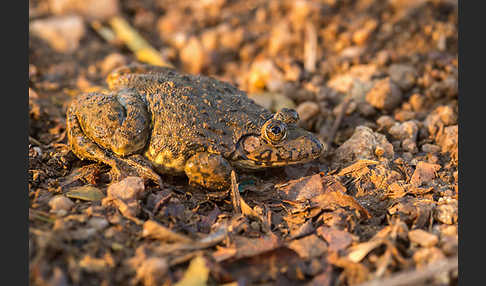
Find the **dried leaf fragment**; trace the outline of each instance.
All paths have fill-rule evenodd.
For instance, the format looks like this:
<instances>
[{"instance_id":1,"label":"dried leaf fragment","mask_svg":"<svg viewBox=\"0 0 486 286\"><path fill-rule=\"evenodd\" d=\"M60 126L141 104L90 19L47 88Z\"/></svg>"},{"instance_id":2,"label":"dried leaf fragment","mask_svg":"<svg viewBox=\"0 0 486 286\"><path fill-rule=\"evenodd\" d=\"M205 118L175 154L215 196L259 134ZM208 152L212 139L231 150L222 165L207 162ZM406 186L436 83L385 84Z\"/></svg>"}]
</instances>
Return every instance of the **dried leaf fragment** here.
<instances>
[{"instance_id":1,"label":"dried leaf fragment","mask_svg":"<svg viewBox=\"0 0 486 286\"><path fill-rule=\"evenodd\" d=\"M414 186L418 186L422 185L422 184L430 181L436 177L436 171L438 171L441 167L441 166L437 164L433 164L422 161L418 163L410 181L410 183Z\"/></svg>"},{"instance_id":2,"label":"dried leaf fragment","mask_svg":"<svg viewBox=\"0 0 486 286\"><path fill-rule=\"evenodd\" d=\"M147 220L143 225L142 236L159 240L170 242L177 242L190 243L193 241L189 237L176 233L160 224L152 220Z\"/></svg>"},{"instance_id":3,"label":"dried leaf fragment","mask_svg":"<svg viewBox=\"0 0 486 286\"><path fill-rule=\"evenodd\" d=\"M379 163L378 161L365 159L361 159L356 162L342 169L337 175L340 176L351 174L353 175L353 177L359 178L360 176L359 175L364 173L365 174L370 170L366 167L370 165L375 165Z\"/></svg>"},{"instance_id":4,"label":"dried leaf fragment","mask_svg":"<svg viewBox=\"0 0 486 286\"><path fill-rule=\"evenodd\" d=\"M344 207L348 207L356 210L362 215L366 218L371 218L370 213L363 207L351 196L343 193L339 191L334 191L332 192L327 192L317 197L312 199L311 202L317 205L323 209L329 208L333 209L337 206Z\"/></svg>"},{"instance_id":5,"label":"dried leaf fragment","mask_svg":"<svg viewBox=\"0 0 486 286\"><path fill-rule=\"evenodd\" d=\"M384 239L374 239L376 240L372 240L358 244L348 249L348 253L347 258L351 261L357 263L361 261L368 253L379 246L384 243Z\"/></svg>"},{"instance_id":6,"label":"dried leaf fragment","mask_svg":"<svg viewBox=\"0 0 486 286\"><path fill-rule=\"evenodd\" d=\"M278 187L277 188L281 197L287 200L296 201L310 199L317 196L323 192L324 190L320 174L316 174L316 175L305 177L287 182L284 186Z\"/></svg>"},{"instance_id":7,"label":"dried leaf fragment","mask_svg":"<svg viewBox=\"0 0 486 286\"><path fill-rule=\"evenodd\" d=\"M316 235L314 234L298 239L294 240L288 244L288 247L298 253L301 258L307 260L316 257L320 256L327 251L327 244Z\"/></svg>"},{"instance_id":8,"label":"dried leaf fragment","mask_svg":"<svg viewBox=\"0 0 486 286\"><path fill-rule=\"evenodd\" d=\"M209 277L209 273L210 271L206 264L206 260L201 256L196 256L198 257L193 258L190 263L188 268L185 273L182 279L175 284L175 286L202 286L207 285L207 281Z\"/></svg>"},{"instance_id":9,"label":"dried leaf fragment","mask_svg":"<svg viewBox=\"0 0 486 286\"><path fill-rule=\"evenodd\" d=\"M86 186L75 187L66 193L66 196L70 198L83 200L88 201L98 201L104 198L105 196L101 190L93 186L88 185L84 185Z\"/></svg>"},{"instance_id":10,"label":"dried leaf fragment","mask_svg":"<svg viewBox=\"0 0 486 286\"><path fill-rule=\"evenodd\" d=\"M347 232L335 228L325 227L327 226L322 226L317 229L317 234L327 241L329 245L329 251L339 251L347 248L354 240L354 236Z\"/></svg>"}]
</instances>

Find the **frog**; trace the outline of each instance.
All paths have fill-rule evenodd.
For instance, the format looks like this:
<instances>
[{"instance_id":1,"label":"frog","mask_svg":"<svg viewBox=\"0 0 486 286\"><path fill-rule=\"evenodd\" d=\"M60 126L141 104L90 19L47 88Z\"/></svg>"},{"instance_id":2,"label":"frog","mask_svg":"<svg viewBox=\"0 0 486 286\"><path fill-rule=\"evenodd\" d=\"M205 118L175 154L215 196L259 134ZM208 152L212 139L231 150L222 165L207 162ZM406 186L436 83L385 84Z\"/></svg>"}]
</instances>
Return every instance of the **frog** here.
<instances>
[{"instance_id":1,"label":"frog","mask_svg":"<svg viewBox=\"0 0 486 286\"><path fill-rule=\"evenodd\" d=\"M256 103L243 91L229 83L207 76L182 73L172 68L138 63L132 63L112 70L106 78L106 86L80 93L70 102L66 112L66 127L68 146L79 159L97 162L111 166L110 174L114 182L128 176L138 176L162 185L161 174L187 176L189 184L212 190L224 190L231 186L231 172L254 171L296 164L303 164L319 158L325 149L325 144L313 133L298 126L299 116L295 109L283 108L274 113Z\"/></svg>"}]
</instances>

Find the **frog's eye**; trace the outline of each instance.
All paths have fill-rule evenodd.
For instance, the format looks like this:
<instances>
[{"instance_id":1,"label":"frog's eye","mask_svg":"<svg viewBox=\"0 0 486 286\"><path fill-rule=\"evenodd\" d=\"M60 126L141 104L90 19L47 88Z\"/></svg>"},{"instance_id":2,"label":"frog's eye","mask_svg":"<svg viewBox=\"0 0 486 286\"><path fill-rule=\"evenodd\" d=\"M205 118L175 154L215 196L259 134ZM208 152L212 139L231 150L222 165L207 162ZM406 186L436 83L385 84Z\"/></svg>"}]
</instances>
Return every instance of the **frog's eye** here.
<instances>
[{"instance_id":1,"label":"frog's eye","mask_svg":"<svg viewBox=\"0 0 486 286\"><path fill-rule=\"evenodd\" d=\"M297 123L299 120L299 116L295 109L283 108L281 110L277 112L274 116L274 119L276 119L286 123L289 124L293 123Z\"/></svg>"},{"instance_id":2,"label":"frog's eye","mask_svg":"<svg viewBox=\"0 0 486 286\"><path fill-rule=\"evenodd\" d=\"M285 139L287 134L287 127L285 123L279 120L271 119L266 122L262 128L264 138L271 142L272 143L278 143Z\"/></svg>"}]
</instances>

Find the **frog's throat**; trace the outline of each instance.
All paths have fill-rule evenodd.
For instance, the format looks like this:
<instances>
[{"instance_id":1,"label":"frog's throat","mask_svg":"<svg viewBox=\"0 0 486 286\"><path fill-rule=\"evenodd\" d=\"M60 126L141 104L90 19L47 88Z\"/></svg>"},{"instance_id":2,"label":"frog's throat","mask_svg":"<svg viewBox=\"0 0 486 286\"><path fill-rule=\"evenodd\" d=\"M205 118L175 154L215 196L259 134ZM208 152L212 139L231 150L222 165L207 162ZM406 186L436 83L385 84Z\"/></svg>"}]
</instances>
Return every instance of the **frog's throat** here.
<instances>
[{"instance_id":1,"label":"frog's throat","mask_svg":"<svg viewBox=\"0 0 486 286\"><path fill-rule=\"evenodd\" d=\"M317 158L311 158L307 159L298 161L286 161L268 162L258 161L247 159L241 159L234 161L231 162L231 164L241 169L259 170L268 168L281 167L289 165L302 164L307 163L316 159Z\"/></svg>"}]
</instances>

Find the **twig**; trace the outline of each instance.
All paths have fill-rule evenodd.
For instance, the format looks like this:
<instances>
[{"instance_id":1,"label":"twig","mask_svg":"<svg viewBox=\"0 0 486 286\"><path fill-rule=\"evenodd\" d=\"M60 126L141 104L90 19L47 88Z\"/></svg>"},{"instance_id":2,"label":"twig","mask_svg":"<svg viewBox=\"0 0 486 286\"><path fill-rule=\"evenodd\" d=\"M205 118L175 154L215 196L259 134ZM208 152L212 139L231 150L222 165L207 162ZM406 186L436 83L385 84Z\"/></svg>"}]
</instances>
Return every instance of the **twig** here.
<instances>
[{"instance_id":1,"label":"twig","mask_svg":"<svg viewBox=\"0 0 486 286\"><path fill-rule=\"evenodd\" d=\"M236 174L234 170L232 170L231 175L231 196L234 208L234 210L236 214L242 214L240 194L238 188L238 184L236 180Z\"/></svg>"},{"instance_id":2,"label":"twig","mask_svg":"<svg viewBox=\"0 0 486 286\"><path fill-rule=\"evenodd\" d=\"M94 21L91 23L91 27L107 42L110 43L114 43L116 40L116 36L114 32L109 28L104 26L98 21Z\"/></svg>"},{"instance_id":3,"label":"twig","mask_svg":"<svg viewBox=\"0 0 486 286\"><path fill-rule=\"evenodd\" d=\"M134 53L138 60L154 65L160 66L173 67L171 64L163 60L159 52L152 47L127 21L120 17L114 17L109 20L112 29L117 38L124 42L130 50Z\"/></svg>"},{"instance_id":4,"label":"twig","mask_svg":"<svg viewBox=\"0 0 486 286\"><path fill-rule=\"evenodd\" d=\"M304 66L306 70L310 72L314 72L316 68L317 52L317 35L316 30L313 24L309 22L306 26L305 32L306 40L304 44L304 60L305 58Z\"/></svg>"},{"instance_id":5,"label":"twig","mask_svg":"<svg viewBox=\"0 0 486 286\"><path fill-rule=\"evenodd\" d=\"M331 130L328 137L327 144L329 147L333 141L339 127L345 114L348 107L351 101L351 98L347 98L343 104L343 105L339 113L334 122Z\"/></svg>"},{"instance_id":6,"label":"twig","mask_svg":"<svg viewBox=\"0 0 486 286\"><path fill-rule=\"evenodd\" d=\"M429 265L422 269L402 272L383 279L378 279L366 282L359 285L360 286L398 286L415 285L443 272L447 272L458 268L458 257L449 259L445 259L433 264Z\"/></svg>"},{"instance_id":7,"label":"twig","mask_svg":"<svg viewBox=\"0 0 486 286\"><path fill-rule=\"evenodd\" d=\"M43 144L36 139L30 136L27 138L29 139L29 143L33 144L34 145L38 145L36 146L42 147L45 145Z\"/></svg>"}]
</instances>

